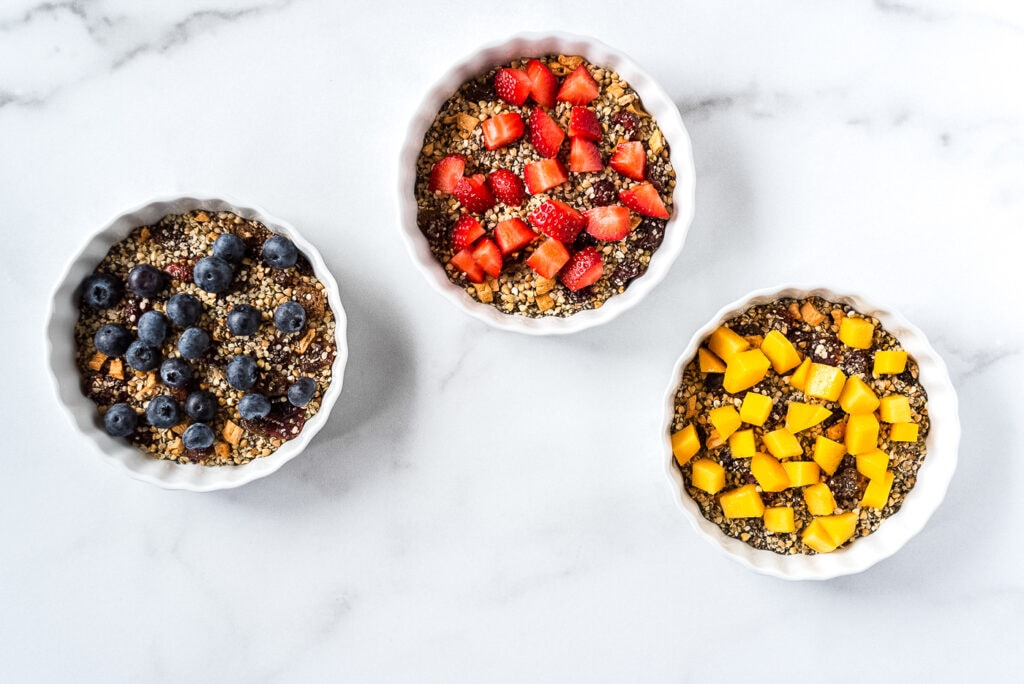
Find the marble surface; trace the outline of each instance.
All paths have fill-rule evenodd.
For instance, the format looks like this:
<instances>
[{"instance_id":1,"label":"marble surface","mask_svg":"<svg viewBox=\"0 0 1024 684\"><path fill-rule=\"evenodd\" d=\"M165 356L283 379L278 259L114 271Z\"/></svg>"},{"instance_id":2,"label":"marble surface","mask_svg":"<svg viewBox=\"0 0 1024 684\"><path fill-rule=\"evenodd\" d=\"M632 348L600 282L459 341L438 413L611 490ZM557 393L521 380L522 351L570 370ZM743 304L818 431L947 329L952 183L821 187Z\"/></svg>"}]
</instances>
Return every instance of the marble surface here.
<instances>
[{"instance_id":1,"label":"marble surface","mask_svg":"<svg viewBox=\"0 0 1024 684\"><path fill-rule=\"evenodd\" d=\"M1024 327L1018 299L1024 201L1024 10L1014 1L922 0L649 3L626 11L608 0L481 7L384 0L367 7L324 0L183 0L171 2L5 0L0 6L0 201L3 229L3 422L7 447L0 487L0 680L8 682L309 682L673 682L814 680L819 666L834 680L1017 681L1024 605L1021 388ZM658 78L677 103L693 138L698 175L697 213L684 254L649 299L606 326L566 338L533 339L491 330L445 303L411 266L394 225L395 158L419 94L449 65L481 44L514 32L549 28L593 35L623 50ZM350 322L350 358L344 392L328 425L303 455L272 476L237 490L204 495L165 491L127 478L104 465L54 400L41 345L49 295L70 255L93 229L125 206L179 190L219 193L262 205L317 243L340 283ZM673 363L691 335L719 306L753 289L792 279L854 289L900 310L926 332L947 362L961 401L961 463L945 501L924 531L896 555L862 574L823 583L789 583L753 574L717 554L688 527L669 490L659 450L661 400Z\"/></svg>"}]
</instances>

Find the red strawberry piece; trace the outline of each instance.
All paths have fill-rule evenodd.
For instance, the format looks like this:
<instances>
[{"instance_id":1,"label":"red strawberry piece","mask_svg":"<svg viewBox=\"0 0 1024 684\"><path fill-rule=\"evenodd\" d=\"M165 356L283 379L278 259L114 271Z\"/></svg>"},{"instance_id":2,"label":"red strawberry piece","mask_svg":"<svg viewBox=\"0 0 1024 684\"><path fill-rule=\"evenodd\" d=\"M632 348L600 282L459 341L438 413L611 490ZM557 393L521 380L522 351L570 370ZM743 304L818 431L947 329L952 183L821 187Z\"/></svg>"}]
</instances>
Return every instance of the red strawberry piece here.
<instances>
[{"instance_id":1,"label":"red strawberry piece","mask_svg":"<svg viewBox=\"0 0 1024 684\"><path fill-rule=\"evenodd\" d=\"M497 169L491 173L488 179L488 183L494 196L499 201L510 207L520 206L525 198L525 190L523 182L514 172L504 169Z\"/></svg>"},{"instance_id":2,"label":"red strawberry piece","mask_svg":"<svg viewBox=\"0 0 1024 684\"><path fill-rule=\"evenodd\" d=\"M535 107L530 116L530 142L542 156L550 158L557 155L566 134L551 117L540 107Z\"/></svg>"},{"instance_id":3,"label":"red strawberry piece","mask_svg":"<svg viewBox=\"0 0 1024 684\"><path fill-rule=\"evenodd\" d=\"M452 193L458 181L463 175L466 164L466 158L460 155L449 155L435 163L431 171L428 186L430 192L440 191L448 194Z\"/></svg>"},{"instance_id":4,"label":"red strawberry piece","mask_svg":"<svg viewBox=\"0 0 1024 684\"><path fill-rule=\"evenodd\" d=\"M569 165L570 171L579 173L601 171L604 167L601 158L600 152L596 144L589 140L582 138L571 138L570 148Z\"/></svg>"},{"instance_id":5,"label":"red strawberry piece","mask_svg":"<svg viewBox=\"0 0 1024 684\"><path fill-rule=\"evenodd\" d=\"M454 190L453 194L466 210L475 213L485 212L495 204L495 199L486 185L482 175L476 175L472 177L464 177L459 180Z\"/></svg>"},{"instance_id":6,"label":"red strawberry piece","mask_svg":"<svg viewBox=\"0 0 1024 684\"><path fill-rule=\"evenodd\" d=\"M497 245L489 238L483 238L472 251L472 258L487 274L496 279L500 275L502 267L502 254Z\"/></svg>"},{"instance_id":7,"label":"red strawberry piece","mask_svg":"<svg viewBox=\"0 0 1024 684\"><path fill-rule=\"evenodd\" d=\"M606 241L615 241L620 240L630 233L631 229L629 209L620 205L595 207L584 212L587 219L586 231L595 238Z\"/></svg>"},{"instance_id":8,"label":"red strawberry piece","mask_svg":"<svg viewBox=\"0 0 1024 684\"><path fill-rule=\"evenodd\" d=\"M589 103L600 94L598 85L585 66L581 64L564 79L555 99L581 106Z\"/></svg>"},{"instance_id":9,"label":"red strawberry piece","mask_svg":"<svg viewBox=\"0 0 1024 684\"><path fill-rule=\"evenodd\" d=\"M466 274L467 278L474 283L480 283L484 281L484 269L475 261L471 250L467 248L458 252L450 259L450 263Z\"/></svg>"},{"instance_id":10,"label":"red strawberry piece","mask_svg":"<svg viewBox=\"0 0 1024 684\"><path fill-rule=\"evenodd\" d=\"M565 168L559 159L546 159L540 161L529 163L524 167L524 176L527 188L531 195L535 195L568 181L568 176Z\"/></svg>"},{"instance_id":11,"label":"red strawberry piece","mask_svg":"<svg viewBox=\"0 0 1024 684\"><path fill-rule=\"evenodd\" d=\"M467 249L479 238L484 235L485 231L483 227L477 219L468 214L462 214L458 220L452 228L451 235L451 245L453 250L457 252Z\"/></svg>"},{"instance_id":12,"label":"red strawberry piece","mask_svg":"<svg viewBox=\"0 0 1024 684\"><path fill-rule=\"evenodd\" d=\"M513 105L523 105L530 94L532 86L532 81L526 72L520 69L502 68L496 74L494 79L495 91L499 98Z\"/></svg>"},{"instance_id":13,"label":"red strawberry piece","mask_svg":"<svg viewBox=\"0 0 1024 684\"><path fill-rule=\"evenodd\" d=\"M584 287L591 285L601 278L603 271L603 264L600 253L593 246L588 246L574 254L562 270L559 277L562 283L574 293Z\"/></svg>"},{"instance_id":14,"label":"red strawberry piece","mask_svg":"<svg viewBox=\"0 0 1024 684\"><path fill-rule=\"evenodd\" d=\"M669 218L670 215L654 186L649 182L644 182L633 187L619 192L620 199L626 206L640 214L656 218Z\"/></svg>"},{"instance_id":15,"label":"red strawberry piece","mask_svg":"<svg viewBox=\"0 0 1024 684\"><path fill-rule=\"evenodd\" d=\"M530 94L537 103L550 109L555 106L558 84L557 79L546 65L535 59L530 59L527 64L526 71L532 83Z\"/></svg>"},{"instance_id":16,"label":"red strawberry piece","mask_svg":"<svg viewBox=\"0 0 1024 684\"><path fill-rule=\"evenodd\" d=\"M494 229L494 237L503 255L507 255L520 250L534 240L538 236L524 221L518 218L513 218L499 222Z\"/></svg>"},{"instance_id":17,"label":"red strawberry piece","mask_svg":"<svg viewBox=\"0 0 1024 684\"><path fill-rule=\"evenodd\" d=\"M603 134L603 130L595 112L585 107L574 107L571 112L569 128L568 133L570 137L580 137L599 142Z\"/></svg>"},{"instance_id":18,"label":"red strawberry piece","mask_svg":"<svg viewBox=\"0 0 1024 684\"><path fill-rule=\"evenodd\" d=\"M528 215L529 222L541 232L548 236L565 243L572 243L581 230L585 227L587 221L583 215L564 202L557 200L546 200Z\"/></svg>"},{"instance_id":19,"label":"red strawberry piece","mask_svg":"<svg viewBox=\"0 0 1024 684\"><path fill-rule=\"evenodd\" d=\"M570 254L563 244L555 239L549 238L535 249L526 262L532 269L544 278L553 278L558 272L570 259Z\"/></svg>"},{"instance_id":20,"label":"red strawberry piece","mask_svg":"<svg viewBox=\"0 0 1024 684\"><path fill-rule=\"evenodd\" d=\"M619 143L609 161L609 165L621 174L629 178L640 181L644 180L644 175L646 164L646 153L642 143L638 141Z\"/></svg>"},{"instance_id":21,"label":"red strawberry piece","mask_svg":"<svg viewBox=\"0 0 1024 684\"><path fill-rule=\"evenodd\" d=\"M520 114L513 112L507 112L489 118L483 121L481 125L485 147L489 150L498 149L518 139L523 135L525 127Z\"/></svg>"}]
</instances>

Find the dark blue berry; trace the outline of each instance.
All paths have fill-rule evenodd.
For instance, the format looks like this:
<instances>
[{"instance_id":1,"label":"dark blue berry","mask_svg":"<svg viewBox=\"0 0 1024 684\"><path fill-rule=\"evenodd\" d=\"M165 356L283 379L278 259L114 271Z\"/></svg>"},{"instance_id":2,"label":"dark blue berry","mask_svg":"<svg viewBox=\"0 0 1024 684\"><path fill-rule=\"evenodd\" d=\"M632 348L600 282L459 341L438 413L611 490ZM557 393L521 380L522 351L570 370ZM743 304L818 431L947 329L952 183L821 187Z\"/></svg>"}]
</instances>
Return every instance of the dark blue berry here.
<instances>
[{"instance_id":1,"label":"dark blue berry","mask_svg":"<svg viewBox=\"0 0 1024 684\"><path fill-rule=\"evenodd\" d=\"M245 252L245 245L241 238L234 234L230 233L224 233L215 240L213 247L213 254L218 257L230 263L235 263L242 259Z\"/></svg>"},{"instance_id":2,"label":"dark blue berry","mask_svg":"<svg viewBox=\"0 0 1024 684\"><path fill-rule=\"evenodd\" d=\"M288 388L287 393L287 397L290 403L297 407L304 407L311 401L315 393L317 387L317 383L313 378L307 377L301 377Z\"/></svg>"},{"instance_id":3,"label":"dark blue berry","mask_svg":"<svg viewBox=\"0 0 1024 684\"><path fill-rule=\"evenodd\" d=\"M171 387L181 387L187 384L192 375L191 369L187 362L180 358L172 358L164 360L160 368L160 374L161 378L165 384Z\"/></svg>"},{"instance_id":4,"label":"dark blue berry","mask_svg":"<svg viewBox=\"0 0 1024 684\"><path fill-rule=\"evenodd\" d=\"M136 429L138 418L134 409L126 403L118 403L111 406L104 415L104 426L107 433L114 437L124 437L133 433Z\"/></svg>"},{"instance_id":5,"label":"dark blue berry","mask_svg":"<svg viewBox=\"0 0 1024 684\"><path fill-rule=\"evenodd\" d=\"M254 420L266 417L269 413L271 408L270 402L262 394L250 393L243 396L238 405L238 410L241 417L246 420Z\"/></svg>"},{"instance_id":6,"label":"dark blue berry","mask_svg":"<svg viewBox=\"0 0 1024 684\"><path fill-rule=\"evenodd\" d=\"M136 340L129 345L125 354L125 359L129 366L136 370L143 371L148 371L158 367L161 362L161 353L158 348L150 346L139 340Z\"/></svg>"},{"instance_id":7,"label":"dark blue berry","mask_svg":"<svg viewBox=\"0 0 1024 684\"><path fill-rule=\"evenodd\" d=\"M168 322L164 315L156 311L147 311L140 316L138 323L138 339L149 346L158 347L162 344L166 336L168 329Z\"/></svg>"},{"instance_id":8,"label":"dark blue berry","mask_svg":"<svg viewBox=\"0 0 1024 684\"><path fill-rule=\"evenodd\" d=\"M152 298L166 287L167 281L165 274L155 267L149 264L139 264L128 273L127 284L128 288L141 297Z\"/></svg>"},{"instance_id":9,"label":"dark blue berry","mask_svg":"<svg viewBox=\"0 0 1024 684\"><path fill-rule=\"evenodd\" d=\"M254 386L258 378L258 369L256 361L252 356L244 355L236 355L229 360L226 369L226 375L228 383L234 388L240 390L247 390Z\"/></svg>"},{"instance_id":10,"label":"dark blue berry","mask_svg":"<svg viewBox=\"0 0 1024 684\"><path fill-rule=\"evenodd\" d=\"M287 333L295 333L302 329L306 321L306 313L303 307L295 301L290 301L282 304L274 311L274 324L280 330Z\"/></svg>"},{"instance_id":11,"label":"dark blue berry","mask_svg":"<svg viewBox=\"0 0 1024 684\"><path fill-rule=\"evenodd\" d=\"M232 267L227 261L217 256L208 256L199 260L194 267L193 276L196 285L205 291L215 293L223 292L229 288L233 277Z\"/></svg>"},{"instance_id":12,"label":"dark blue berry","mask_svg":"<svg viewBox=\"0 0 1024 684\"><path fill-rule=\"evenodd\" d=\"M182 436L182 441L185 448L189 450L199 450L208 448L212 446L214 442L214 434L212 430L209 426L202 423L194 423L185 430Z\"/></svg>"},{"instance_id":13,"label":"dark blue berry","mask_svg":"<svg viewBox=\"0 0 1024 684\"><path fill-rule=\"evenodd\" d=\"M212 392L205 390L198 390L189 394L184 403L184 409L186 414L195 421L204 422L212 420L216 416L218 404L216 396Z\"/></svg>"},{"instance_id":14,"label":"dark blue berry","mask_svg":"<svg viewBox=\"0 0 1024 684\"><path fill-rule=\"evenodd\" d=\"M113 307L120 301L124 293L124 286L118 278L105 273L95 273L85 278L81 286L81 302L95 309L105 309Z\"/></svg>"},{"instance_id":15,"label":"dark blue berry","mask_svg":"<svg viewBox=\"0 0 1024 684\"><path fill-rule=\"evenodd\" d=\"M292 241L286 237L280 235L276 235L267 239L262 246L262 258L265 263L274 268L279 269L284 269L292 266L296 263L298 255L298 250Z\"/></svg>"},{"instance_id":16,"label":"dark blue berry","mask_svg":"<svg viewBox=\"0 0 1024 684\"><path fill-rule=\"evenodd\" d=\"M180 293L172 296L168 301L166 307L166 314L173 324L180 327L188 327L193 325L199 321L202 311L202 305L200 301L192 295L184 293Z\"/></svg>"},{"instance_id":17,"label":"dark blue berry","mask_svg":"<svg viewBox=\"0 0 1024 684\"><path fill-rule=\"evenodd\" d=\"M243 304L239 304L234 306L227 316L227 327L232 334L242 336L247 336L256 332L260 326L262 318L260 310L249 305Z\"/></svg>"},{"instance_id":18,"label":"dark blue berry","mask_svg":"<svg viewBox=\"0 0 1024 684\"><path fill-rule=\"evenodd\" d=\"M178 405L172 397L168 395L158 395L151 400L146 410L147 419L152 426L159 428L169 428L177 424L180 420L180 414Z\"/></svg>"},{"instance_id":19,"label":"dark blue berry","mask_svg":"<svg viewBox=\"0 0 1024 684\"><path fill-rule=\"evenodd\" d=\"M97 350L107 356L120 356L125 353L132 341L131 333L122 325L118 324L107 324L100 327L94 335L94 344Z\"/></svg>"},{"instance_id":20,"label":"dark blue berry","mask_svg":"<svg viewBox=\"0 0 1024 684\"><path fill-rule=\"evenodd\" d=\"M183 331L179 337L178 346L179 351L184 358L189 359L193 359L201 357L209 347L210 343L210 338L207 332L201 328L193 327Z\"/></svg>"}]
</instances>

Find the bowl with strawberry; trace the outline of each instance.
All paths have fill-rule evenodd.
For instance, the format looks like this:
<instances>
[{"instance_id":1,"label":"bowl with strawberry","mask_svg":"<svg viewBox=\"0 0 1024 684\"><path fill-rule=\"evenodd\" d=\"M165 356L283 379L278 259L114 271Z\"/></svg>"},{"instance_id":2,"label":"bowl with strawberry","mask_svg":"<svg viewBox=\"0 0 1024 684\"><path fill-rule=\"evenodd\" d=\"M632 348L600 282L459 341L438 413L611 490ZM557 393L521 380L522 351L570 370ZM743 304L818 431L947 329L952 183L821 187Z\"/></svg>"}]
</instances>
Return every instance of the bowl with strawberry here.
<instances>
[{"instance_id":1,"label":"bowl with strawberry","mask_svg":"<svg viewBox=\"0 0 1024 684\"><path fill-rule=\"evenodd\" d=\"M413 118L400 158L400 228L410 255L425 277L444 297L470 315L498 328L530 334L561 334L579 331L609 321L641 301L666 274L682 249L693 216L695 175L689 138L676 106L656 82L624 54L592 38L563 34L523 34L485 47L455 65L427 92Z\"/></svg>"}]
</instances>

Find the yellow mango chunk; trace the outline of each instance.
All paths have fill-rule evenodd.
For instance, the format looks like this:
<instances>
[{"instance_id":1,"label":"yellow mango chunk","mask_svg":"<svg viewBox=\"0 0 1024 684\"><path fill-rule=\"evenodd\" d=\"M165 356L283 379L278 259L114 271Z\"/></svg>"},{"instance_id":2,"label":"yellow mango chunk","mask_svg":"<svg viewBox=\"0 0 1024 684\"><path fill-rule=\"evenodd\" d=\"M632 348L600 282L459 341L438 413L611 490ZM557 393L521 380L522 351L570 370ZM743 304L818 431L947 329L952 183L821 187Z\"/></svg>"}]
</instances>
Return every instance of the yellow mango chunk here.
<instances>
[{"instance_id":1,"label":"yellow mango chunk","mask_svg":"<svg viewBox=\"0 0 1024 684\"><path fill-rule=\"evenodd\" d=\"M877 375L902 373L905 369L907 360L907 351L897 350L899 351L880 351L876 352L874 358L873 373Z\"/></svg>"},{"instance_id":2,"label":"yellow mango chunk","mask_svg":"<svg viewBox=\"0 0 1024 684\"><path fill-rule=\"evenodd\" d=\"M709 413L709 420L718 432L721 439L725 440L739 428L742 422L739 414L731 404L713 409Z\"/></svg>"},{"instance_id":3,"label":"yellow mango chunk","mask_svg":"<svg viewBox=\"0 0 1024 684\"><path fill-rule=\"evenodd\" d=\"M752 458L750 466L751 473L765 492L780 492L790 487L790 481L786 471L778 460L771 456L757 452Z\"/></svg>"},{"instance_id":4,"label":"yellow mango chunk","mask_svg":"<svg viewBox=\"0 0 1024 684\"><path fill-rule=\"evenodd\" d=\"M758 426L762 426L767 419L771 412L773 403L771 398L765 395L752 392L747 392L741 404L740 413L741 420L747 423Z\"/></svg>"},{"instance_id":5,"label":"yellow mango chunk","mask_svg":"<svg viewBox=\"0 0 1024 684\"><path fill-rule=\"evenodd\" d=\"M684 466L701 448L699 437L696 431L695 425L691 424L671 434L671 445L673 453L680 466Z\"/></svg>"},{"instance_id":6,"label":"yellow mango chunk","mask_svg":"<svg viewBox=\"0 0 1024 684\"><path fill-rule=\"evenodd\" d=\"M723 467L715 461L708 459L699 459L693 462L691 479L693 486L706 492L713 495L720 491L725 486L725 472Z\"/></svg>"},{"instance_id":7,"label":"yellow mango chunk","mask_svg":"<svg viewBox=\"0 0 1024 684\"><path fill-rule=\"evenodd\" d=\"M818 464L821 469L829 475L833 475L841 462L846 453L846 446L823 436L817 436L812 455L814 462Z\"/></svg>"},{"instance_id":8,"label":"yellow mango chunk","mask_svg":"<svg viewBox=\"0 0 1024 684\"><path fill-rule=\"evenodd\" d=\"M769 359L775 372L781 374L797 367L801 362L800 356L793 344L778 330L772 330L765 336L760 348Z\"/></svg>"},{"instance_id":9,"label":"yellow mango chunk","mask_svg":"<svg viewBox=\"0 0 1024 684\"><path fill-rule=\"evenodd\" d=\"M789 479L791 487L801 487L817 483L820 478L820 468L817 463L810 461L787 461L781 464Z\"/></svg>"},{"instance_id":10,"label":"yellow mango chunk","mask_svg":"<svg viewBox=\"0 0 1024 684\"><path fill-rule=\"evenodd\" d=\"M805 390L807 380L812 362L809 358L805 358L801 364L794 373L790 377L790 385L795 388L801 391Z\"/></svg>"},{"instance_id":11,"label":"yellow mango chunk","mask_svg":"<svg viewBox=\"0 0 1024 684\"><path fill-rule=\"evenodd\" d=\"M733 457L740 458L748 458L753 456L756 451L755 439L753 431L749 429L734 432L729 438L729 447Z\"/></svg>"},{"instance_id":12,"label":"yellow mango chunk","mask_svg":"<svg viewBox=\"0 0 1024 684\"><path fill-rule=\"evenodd\" d=\"M846 380L845 374L836 367L811 362L803 392L809 397L817 398L832 401L838 400Z\"/></svg>"},{"instance_id":13,"label":"yellow mango chunk","mask_svg":"<svg viewBox=\"0 0 1024 684\"><path fill-rule=\"evenodd\" d=\"M728 518L744 518L761 517L764 512L764 505L761 498L754 485L748 484L720 495L719 502L723 511L723 515Z\"/></svg>"},{"instance_id":14,"label":"yellow mango chunk","mask_svg":"<svg viewBox=\"0 0 1024 684\"><path fill-rule=\"evenodd\" d=\"M803 450L795 436L787 428L780 428L763 435L762 440L765 446L772 455L779 459L798 456L802 454Z\"/></svg>"},{"instance_id":15,"label":"yellow mango chunk","mask_svg":"<svg viewBox=\"0 0 1024 684\"><path fill-rule=\"evenodd\" d=\"M894 442L916 442L918 439L919 426L915 423L907 422L899 422L891 424L889 439Z\"/></svg>"},{"instance_id":16,"label":"yellow mango chunk","mask_svg":"<svg viewBox=\"0 0 1024 684\"><path fill-rule=\"evenodd\" d=\"M736 353L732 358L728 360L722 387L728 392L734 394L747 389L755 385L763 379L771 365L769 359L758 349Z\"/></svg>"},{"instance_id":17,"label":"yellow mango chunk","mask_svg":"<svg viewBox=\"0 0 1024 684\"><path fill-rule=\"evenodd\" d=\"M849 376L839 397L840 405L845 412L852 415L859 414L872 413L879 405L879 399L872 389L859 376Z\"/></svg>"},{"instance_id":18,"label":"yellow mango chunk","mask_svg":"<svg viewBox=\"0 0 1024 684\"><path fill-rule=\"evenodd\" d=\"M870 479L874 479L883 476L888 467L890 458L888 454L880 449L876 448L856 456L856 468L861 474Z\"/></svg>"},{"instance_id":19,"label":"yellow mango chunk","mask_svg":"<svg viewBox=\"0 0 1024 684\"><path fill-rule=\"evenodd\" d=\"M890 395L881 398L879 408L881 420L888 423L901 423L912 422L912 416L908 398L903 395Z\"/></svg>"},{"instance_id":20,"label":"yellow mango chunk","mask_svg":"<svg viewBox=\"0 0 1024 684\"><path fill-rule=\"evenodd\" d=\"M861 318L844 317L840 323L838 335L839 339L847 345L857 349L866 349L870 348L872 339L874 332L874 325L868 320Z\"/></svg>"},{"instance_id":21,"label":"yellow mango chunk","mask_svg":"<svg viewBox=\"0 0 1024 684\"><path fill-rule=\"evenodd\" d=\"M817 518L834 545L838 547L853 537L857 527L857 514L853 512L838 514Z\"/></svg>"},{"instance_id":22,"label":"yellow mango chunk","mask_svg":"<svg viewBox=\"0 0 1024 684\"><path fill-rule=\"evenodd\" d=\"M702 373L724 373L726 368L725 363L716 355L702 346L698 351L699 366Z\"/></svg>"},{"instance_id":23,"label":"yellow mango chunk","mask_svg":"<svg viewBox=\"0 0 1024 684\"><path fill-rule=\"evenodd\" d=\"M861 506L882 509L887 504L894 479L894 473L891 471L886 471L883 476L869 481L861 501Z\"/></svg>"},{"instance_id":24,"label":"yellow mango chunk","mask_svg":"<svg viewBox=\"0 0 1024 684\"><path fill-rule=\"evenodd\" d=\"M792 434L814 426L820 423L832 415L832 412L823 406L798 402L792 402L788 405L785 426Z\"/></svg>"},{"instance_id":25,"label":"yellow mango chunk","mask_svg":"<svg viewBox=\"0 0 1024 684\"><path fill-rule=\"evenodd\" d=\"M710 350L721 359L727 363L738 353L748 349L750 345L744 338L725 326L720 326L710 335L707 345Z\"/></svg>"},{"instance_id":26,"label":"yellow mango chunk","mask_svg":"<svg viewBox=\"0 0 1024 684\"><path fill-rule=\"evenodd\" d=\"M766 508L763 515L764 527L769 531L775 533L792 533L796 531L795 522L794 511L791 507L783 506Z\"/></svg>"},{"instance_id":27,"label":"yellow mango chunk","mask_svg":"<svg viewBox=\"0 0 1024 684\"><path fill-rule=\"evenodd\" d=\"M873 414L861 414L848 416L844 440L847 452L854 455L864 453L873 449L877 446L879 427L879 423Z\"/></svg>"},{"instance_id":28,"label":"yellow mango chunk","mask_svg":"<svg viewBox=\"0 0 1024 684\"><path fill-rule=\"evenodd\" d=\"M833 495L827 484L822 482L806 486L803 491L803 496L809 512L815 516L831 515L834 512L836 505Z\"/></svg>"},{"instance_id":29,"label":"yellow mango chunk","mask_svg":"<svg viewBox=\"0 0 1024 684\"><path fill-rule=\"evenodd\" d=\"M834 550L837 545L832 540L824 526L821 523L819 519L814 519L805 528L802 534L802 540L805 545L820 553L828 553Z\"/></svg>"}]
</instances>

